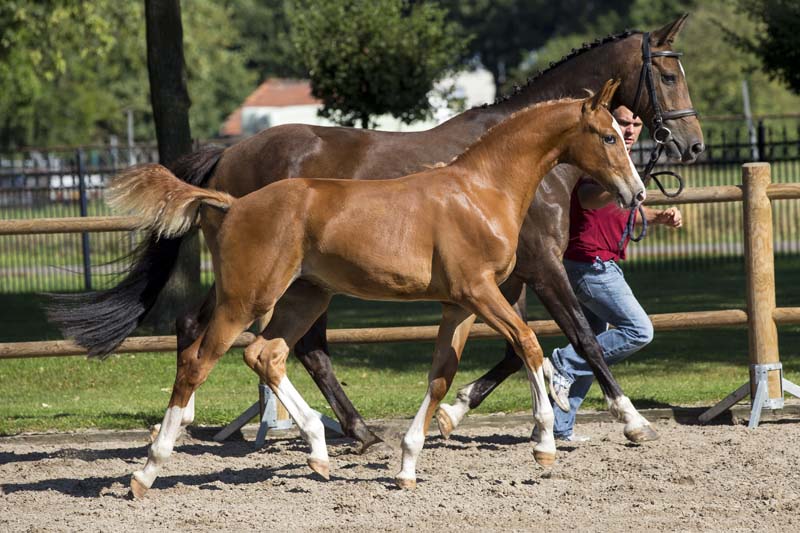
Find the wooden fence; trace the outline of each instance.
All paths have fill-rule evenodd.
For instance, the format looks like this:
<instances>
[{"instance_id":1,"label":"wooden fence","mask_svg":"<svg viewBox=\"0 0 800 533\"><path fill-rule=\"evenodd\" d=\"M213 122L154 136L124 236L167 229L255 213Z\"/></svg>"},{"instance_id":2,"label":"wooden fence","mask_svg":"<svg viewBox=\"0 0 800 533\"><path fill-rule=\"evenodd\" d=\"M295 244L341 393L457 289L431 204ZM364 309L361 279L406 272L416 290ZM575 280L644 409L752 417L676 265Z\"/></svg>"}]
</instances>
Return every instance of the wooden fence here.
<instances>
[{"instance_id":1,"label":"wooden fence","mask_svg":"<svg viewBox=\"0 0 800 533\"><path fill-rule=\"evenodd\" d=\"M771 200L800 198L800 183L771 184L770 167L768 163L749 163L742 166L742 186L687 188L679 198L667 198L656 192L650 192L646 204L651 205L732 202L743 201L747 297L747 310L738 309L650 315L656 331L712 328L728 326L748 327L751 369L756 365L774 365L767 373L769 400L783 399L782 372L779 368L777 325L800 324L800 307L776 308L773 249ZM136 219L131 217L88 217L84 218L0 220L0 235L128 230L135 228ZM404 327L330 330L328 334L330 343L374 343L436 340L437 326ZM86 351L71 341L0 343L0 359L30 357L85 355ZM122 343L116 352L173 352L177 342L174 336L131 337ZM539 336L559 335L560 331L553 321L533 321L528 323ZM501 338L498 334L484 324L475 324L470 333L470 338ZM254 339L252 334L244 333L236 340L235 347L246 347ZM751 370L751 396L755 397L755 381Z\"/></svg>"}]
</instances>

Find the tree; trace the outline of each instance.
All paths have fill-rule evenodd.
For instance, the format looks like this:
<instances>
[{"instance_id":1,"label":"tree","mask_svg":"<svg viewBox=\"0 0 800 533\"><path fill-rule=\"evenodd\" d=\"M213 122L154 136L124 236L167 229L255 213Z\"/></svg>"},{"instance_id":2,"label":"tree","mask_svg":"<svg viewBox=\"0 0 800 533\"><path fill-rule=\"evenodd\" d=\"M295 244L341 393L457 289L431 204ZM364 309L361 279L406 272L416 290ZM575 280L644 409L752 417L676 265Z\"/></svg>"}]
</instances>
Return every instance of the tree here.
<instances>
[{"instance_id":1,"label":"tree","mask_svg":"<svg viewBox=\"0 0 800 533\"><path fill-rule=\"evenodd\" d=\"M320 115L350 127L359 121L364 128L371 126L371 117L389 113L406 123L429 117L431 110L428 97L435 81L459 60L464 44L457 25L445 21L446 11L431 3L411 3L400 0L375 0L368 2L353 0L296 0L289 3L287 13L291 26L291 38L310 75L313 94L324 102Z\"/></svg>"},{"instance_id":2,"label":"tree","mask_svg":"<svg viewBox=\"0 0 800 533\"><path fill-rule=\"evenodd\" d=\"M67 70L73 60L91 61L106 57L113 45L115 31L103 14L109 6L109 0L90 1L86 0L42 0L38 2L3 2L0 6L0 115L0 146L15 146L37 138L42 130L52 126L46 121L37 120L36 103L51 91L52 86Z\"/></svg>"},{"instance_id":3,"label":"tree","mask_svg":"<svg viewBox=\"0 0 800 533\"><path fill-rule=\"evenodd\" d=\"M145 11L147 42L147 57L152 105L157 137L160 163L168 167L181 156L192 151L192 146L189 119L189 108L191 104L187 90L186 69L183 51L183 33L179 0L145 0ZM181 256L167 286L151 319L161 329L167 329L186 304L187 297L200 289L199 238L195 231L194 236L182 245Z\"/></svg>"},{"instance_id":4,"label":"tree","mask_svg":"<svg viewBox=\"0 0 800 533\"><path fill-rule=\"evenodd\" d=\"M743 36L738 33L730 32L736 42L743 50L754 53L761 61L762 69L773 77L781 80L787 84L795 94L800 94L800 22L800 3L795 0L739 0L739 9L757 24L757 30L753 36Z\"/></svg>"},{"instance_id":5,"label":"tree","mask_svg":"<svg viewBox=\"0 0 800 533\"><path fill-rule=\"evenodd\" d=\"M800 100L775 81L771 81L760 69L760 61L753 55L733 45L727 37L735 27L737 36L752 38L757 34L757 25L737 10L735 5L723 0L707 0L701 3L694 0L660 0L654 5L654 0L636 0L620 12L615 28L600 24L585 31L564 35L551 39L534 53L535 59L514 73L515 81L520 82L535 71L547 68L548 64L559 59L582 44L611 33L618 33L627 27L646 31L660 27L684 11L691 14L675 45L675 49L685 53L681 61L685 69L693 103L702 116L742 114L742 79L749 80L752 110L754 114L777 113L800 106Z\"/></svg>"},{"instance_id":6,"label":"tree","mask_svg":"<svg viewBox=\"0 0 800 533\"><path fill-rule=\"evenodd\" d=\"M538 49L554 37L587 30L598 25L613 27L621 17L618 13L627 3L621 0L614 0L603 2L588 2L576 0L563 0L556 2L545 0L441 0L441 4L449 10L449 17L460 24L473 38L467 52L469 56L477 56L483 66L491 72L495 80L496 93L499 94L508 80L509 75L531 51Z\"/></svg>"},{"instance_id":7,"label":"tree","mask_svg":"<svg viewBox=\"0 0 800 533\"><path fill-rule=\"evenodd\" d=\"M247 59L247 68L257 73L259 81L272 77L295 78L308 78L308 73L290 38L290 29L285 10L283 0L238 0L232 14L232 21L241 37L241 52Z\"/></svg>"}]
</instances>

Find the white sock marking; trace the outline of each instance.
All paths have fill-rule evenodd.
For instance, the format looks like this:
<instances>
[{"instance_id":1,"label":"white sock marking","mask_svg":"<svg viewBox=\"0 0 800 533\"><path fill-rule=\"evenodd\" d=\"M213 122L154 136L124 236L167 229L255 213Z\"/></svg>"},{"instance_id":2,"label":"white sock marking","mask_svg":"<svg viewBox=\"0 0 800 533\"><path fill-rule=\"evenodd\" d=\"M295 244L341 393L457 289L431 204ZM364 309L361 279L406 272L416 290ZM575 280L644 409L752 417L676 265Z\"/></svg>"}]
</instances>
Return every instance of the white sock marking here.
<instances>
[{"instance_id":1,"label":"white sock marking","mask_svg":"<svg viewBox=\"0 0 800 533\"><path fill-rule=\"evenodd\" d=\"M143 470L134 472L133 477L149 489L156 478L161 467L167 460L171 454L176 440L181 430L181 423L183 416L183 408L175 406L167 409L157 437L149 449L147 462Z\"/></svg>"},{"instance_id":2,"label":"white sock marking","mask_svg":"<svg viewBox=\"0 0 800 533\"><path fill-rule=\"evenodd\" d=\"M416 465L419 454L424 445L425 436L423 431L426 413L431 401L430 386L429 386L422 403L402 441L402 463L401 470L397 477L403 479L416 480Z\"/></svg>"},{"instance_id":3,"label":"white sock marking","mask_svg":"<svg viewBox=\"0 0 800 533\"><path fill-rule=\"evenodd\" d=\"M324 436L324 426L320 418L310 407L291 383L287 376L283 376L275 392L279 399L283 404L298 427L304 439L308 442L312 449L309 457L327 462L329 459Z\"/></svg>"}]
</instances>

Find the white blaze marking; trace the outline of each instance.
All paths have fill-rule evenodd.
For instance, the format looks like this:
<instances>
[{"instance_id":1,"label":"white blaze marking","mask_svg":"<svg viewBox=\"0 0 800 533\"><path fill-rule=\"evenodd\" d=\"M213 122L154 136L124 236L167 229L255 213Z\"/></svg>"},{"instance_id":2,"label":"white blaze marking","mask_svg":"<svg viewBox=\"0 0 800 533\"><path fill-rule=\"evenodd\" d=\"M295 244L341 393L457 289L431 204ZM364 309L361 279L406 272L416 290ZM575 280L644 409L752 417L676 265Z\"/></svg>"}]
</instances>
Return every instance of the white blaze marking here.
<instances>
[{"instance_id":1,"label":"white blaze marking","mask_svg":"<svg viewBox=\"0 0 800 533\"><path fill-rule=\"evenodd\" d=\"M640 185L642 189L644 189L644 185L634 164L627 150L627 147L625 143L624 136L621 128L616 120L612 114L612 124L622 144L625 148L631 172L631 176L636 178Z\"/></svg>"},{"instance_id":2,"label":"white blaze marking","mask_svg":"<svg viewBox=\"0 0 800 533\"><path fill-rule=\"evenodd\" d=\"M678 64L679 67L682 74L684 78L686 77L685 73L684 68L680 60L677 60Z\"/></svg>"}]
</instances>

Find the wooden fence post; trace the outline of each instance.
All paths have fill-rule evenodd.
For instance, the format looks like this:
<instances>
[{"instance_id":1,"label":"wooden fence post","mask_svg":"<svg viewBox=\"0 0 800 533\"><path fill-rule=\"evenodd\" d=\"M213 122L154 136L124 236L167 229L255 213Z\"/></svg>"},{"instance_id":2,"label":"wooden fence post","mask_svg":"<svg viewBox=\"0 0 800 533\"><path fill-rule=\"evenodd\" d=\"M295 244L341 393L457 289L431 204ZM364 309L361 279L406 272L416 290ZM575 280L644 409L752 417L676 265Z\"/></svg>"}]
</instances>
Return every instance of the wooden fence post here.
<instances>
[{"instance_id":1,"label":"wooden fence post","mask_svg":"<svg viewBox=\"0 0 800 533\"><path fill-rule=\"evenodd\" d=\"M711 408L700 415L698 419L701 423L706 423L734 405L749 393L751 397L751 413L748 427L752 429L759 425L762 409L781 409L784 404L784 390L800 398L800 387L783 377L779 355L777 329L775 320L776 310L772 216L771 202L767 192L770 186L770 165L766 163L748 163L743 165L743 211L744 255L746 270L746 291L750 368L750 380Z\"/></svg>"},{"instance_id":2,"label":"wooden fence post","mask_svg":"<svg viewBox=\"0 0 800 533\"><path fill-rule=\"evenodd\" d=\"M783 400L782 377L779 365L779 354L777 328L773 316L776 307L772 215L771 203L767 195L767 189L771 180L769 163L748 163L743 166L745 259L746 269L746 291L748 318L749 353L751 365L751 398L754 403L757 395L756 386L759 380L756 374L759 365L771 365L762 371L767 371L768 394L765 407L770 407L774 403L776 409L782 407Z\"/></svg>"}]
</instances>

